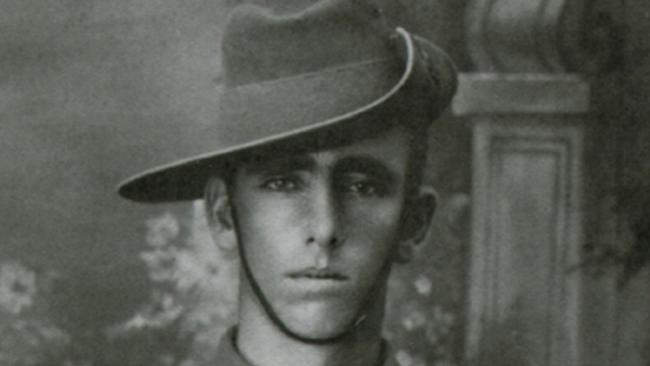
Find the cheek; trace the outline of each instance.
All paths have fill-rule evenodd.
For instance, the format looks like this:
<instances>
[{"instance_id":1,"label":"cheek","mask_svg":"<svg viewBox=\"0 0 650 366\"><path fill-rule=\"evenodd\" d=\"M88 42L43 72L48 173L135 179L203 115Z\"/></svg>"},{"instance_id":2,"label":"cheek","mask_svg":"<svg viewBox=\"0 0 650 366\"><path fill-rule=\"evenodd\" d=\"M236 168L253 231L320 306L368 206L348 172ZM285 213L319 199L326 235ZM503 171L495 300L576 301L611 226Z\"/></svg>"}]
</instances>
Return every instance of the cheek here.
<instances>
[{"instance_id":1,"label":"cheek","mask_svg":"<svg viewBox=\"0 0 650 366\"><path fill-rule=\"evenodd\" d=\"M260 197L259 195L257 199L248 200L245 205L241 205L246 211L238 211L242 225L248 226L247 233L259 233L262 235L278 235L281 233L290 233L296 226L297 221L306 214L300 207L289 200L280 198L268 197Z\"/></svg>"},{"instance_id":2,"label":"cheek","mask_svg":"<svg viewBox=\"0 0 650 366\"><path fill-rule=\"evenodd\" d=\"M355 208L348 210L348 235L350 240L358 244L353 247L360 251L359 255L369 257L381 257L382 263L384 257L389 253L392 247L396 243L399 230L402 207L400 201L391 201L385 202L378 202L378 203Z\"/></svg>"},{"instance_id":3,"label":"cheek","mask_svg":"<svg viewBox=\"0 0 650 366\"><path fill-rule=\"evenodd\" d=\"M303 216L299 209L288 204L285 200L277 199L270 199L258 196L257 199L240 200L237 204L236 208L238 220L240 240L248 249L247 254L249 261L257 263L285 263L285 262L300 239L296 223L299 217Z\"/></svg>"}]
</instances>

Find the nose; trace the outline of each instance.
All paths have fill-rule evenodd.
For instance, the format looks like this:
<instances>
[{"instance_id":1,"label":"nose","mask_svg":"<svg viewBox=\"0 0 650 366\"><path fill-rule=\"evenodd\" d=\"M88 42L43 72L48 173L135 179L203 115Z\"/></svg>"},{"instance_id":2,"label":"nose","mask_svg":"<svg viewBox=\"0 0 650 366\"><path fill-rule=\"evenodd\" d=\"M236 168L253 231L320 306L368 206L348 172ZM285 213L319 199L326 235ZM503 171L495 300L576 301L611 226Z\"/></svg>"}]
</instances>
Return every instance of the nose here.
<instances>
[{"instance_id":1,"label":"nose","mask_svg":"<svg viewBox=\"0 0 650 366\"><path fill-rule=\"evenodd\" d=\"M307 244L316 244L321 247L326 248L335 248L343 243L340 230L340 214L335 194L331 188L322 183L313 189L311 203L309 236L307 240Z\"/></svg>"}]
</instances>

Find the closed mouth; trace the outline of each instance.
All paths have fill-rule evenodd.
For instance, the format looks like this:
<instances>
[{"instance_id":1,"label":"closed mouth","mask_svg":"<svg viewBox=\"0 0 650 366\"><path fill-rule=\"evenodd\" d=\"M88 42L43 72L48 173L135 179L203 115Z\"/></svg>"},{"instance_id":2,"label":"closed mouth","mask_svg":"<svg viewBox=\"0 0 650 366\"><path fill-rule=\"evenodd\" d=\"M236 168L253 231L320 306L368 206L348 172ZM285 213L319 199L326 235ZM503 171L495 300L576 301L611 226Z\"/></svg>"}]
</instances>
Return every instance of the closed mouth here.
<instances>
[{"instance_id":1,"label":"closed mouth","mask_svg":"<svg viewBox=\"0 0 650 366\"><path fill-rule=\"evenodd\" d=\"M349 279L347 276L338 272L327 269L319 269L307 268L299 271L291 272L287 274L288 277L294 279L324 280L337 281L345 281Z\"/></svg>"}]
</instances>

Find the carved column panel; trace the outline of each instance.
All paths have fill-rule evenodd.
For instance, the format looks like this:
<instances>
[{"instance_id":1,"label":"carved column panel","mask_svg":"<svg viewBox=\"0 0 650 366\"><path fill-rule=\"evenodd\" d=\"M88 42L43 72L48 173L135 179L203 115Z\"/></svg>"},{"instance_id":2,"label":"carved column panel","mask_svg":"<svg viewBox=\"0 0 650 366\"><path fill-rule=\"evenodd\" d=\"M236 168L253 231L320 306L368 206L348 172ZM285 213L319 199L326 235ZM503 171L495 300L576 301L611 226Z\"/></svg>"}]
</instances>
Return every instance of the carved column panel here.
<instances>
[{"instance_id":1,"label":"carved column panel","mask_svg":"<svg viewBox=\"0 0 650 366\"><path fill-rule=\"evenodd\" d=\"M563 126L549 127L544 125L543 117L520 117L498 121L475 121L474 137L475 149L474 220L470 308L470 319L467 342L470 359L480 365L577 365L579 360L578 341L579 280L577 274L568 275L566 270L578 261L582 225L580 211L582 166L580 162L584 137L579 125L568 119Z\"/></svg>"},{"instance_id":2,"label":"carved column panel","mask_svg":"<svg viewBox=\"0 0 650 366\"><path fill-rule=\"evenodd\" d=\"M595 1L565 0L474 0L469 3L467 19L470 53L479 72L462 75L460 89L454 104L455 114L470 118L473 130L473 212L466 343L466 360L469 365L542 366L577 365L609 365L607 357L594 358L587 354L594 343L589 322L583 310L592 306L585 294L589 292L581 271L572 270L581 260L587 221L584 178L587 173L585 157L591 108L590 84L580 71L595 73L608 62L607 41L601 32L586 32L593 16ZM602 48L586 49L590 42L601 42ZM606 324L598 328L609 333L614 326ZM602 301L612 303L611 293ZM612 306L601 307L606 314Z\"/></svg>"}]
</instances>

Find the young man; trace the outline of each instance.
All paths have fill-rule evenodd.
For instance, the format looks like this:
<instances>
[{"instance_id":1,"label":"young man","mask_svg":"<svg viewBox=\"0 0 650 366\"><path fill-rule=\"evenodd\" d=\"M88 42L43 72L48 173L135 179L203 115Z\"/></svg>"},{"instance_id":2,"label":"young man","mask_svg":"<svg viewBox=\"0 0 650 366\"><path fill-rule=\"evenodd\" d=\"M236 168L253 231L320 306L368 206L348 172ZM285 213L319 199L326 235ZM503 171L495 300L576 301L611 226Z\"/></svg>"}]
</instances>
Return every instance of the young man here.
<instances>
[{"instance_id":1,"label":"young man","mask_svg":"<svg viewBox=\"0 0 650 366\"><path fill-rule=\"evenodd\" d=\"M222 38L224 87L214 128L216 137L227 144L213 147L208 152L142 173L121 184L120 194L129 199L154 202L204 198L209 225L215 236L224 230L235 231L242 265L238 324L220 343L218 365L292 366L297 365L381 365L392 362L381 336L387 280L392 264L408 260L410 247L423 239L435 207L435 196L420 186L426 153L427 127L449 103L456 86L456 72L445 54L433 45L399 28L389 28L380 10L369 1L323 0L296 14L275 15L260 8L245 6L233 11Z\"/></svg>"}]
</instances>

